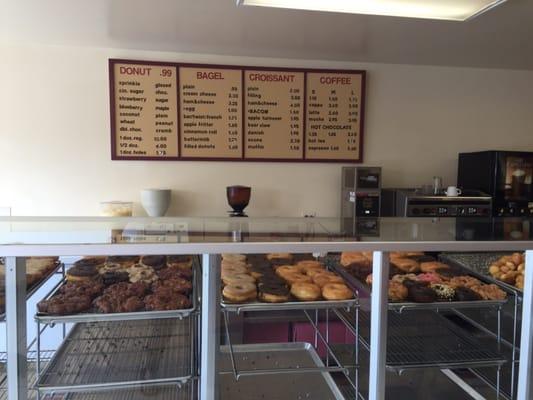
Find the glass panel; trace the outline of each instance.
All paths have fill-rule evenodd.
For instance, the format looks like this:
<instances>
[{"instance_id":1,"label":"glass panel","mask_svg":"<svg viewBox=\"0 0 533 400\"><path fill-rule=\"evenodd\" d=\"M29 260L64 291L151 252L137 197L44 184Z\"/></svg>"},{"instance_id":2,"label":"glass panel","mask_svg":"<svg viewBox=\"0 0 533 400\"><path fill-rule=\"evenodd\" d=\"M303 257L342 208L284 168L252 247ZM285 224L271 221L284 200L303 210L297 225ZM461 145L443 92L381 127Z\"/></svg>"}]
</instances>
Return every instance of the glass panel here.
<instances>
[{"instance_id":1,"label":"glass panel","mask_svg":"<svg viewBox=\"0 0 533 400\"><path fill-rule=\"evenodd\" d=\"M444 218L440 219L422 218L391 218L371 219L372 224L368 224L369 219L309 218L119 218L94 217L0 217L0 244L94 244L117 243L204 243L259 242L264 243L287 242L361 241L378 243L385 242L469 241L478 240L532 240L531 219L507 218Z\"/></svg>"}]
</instances>

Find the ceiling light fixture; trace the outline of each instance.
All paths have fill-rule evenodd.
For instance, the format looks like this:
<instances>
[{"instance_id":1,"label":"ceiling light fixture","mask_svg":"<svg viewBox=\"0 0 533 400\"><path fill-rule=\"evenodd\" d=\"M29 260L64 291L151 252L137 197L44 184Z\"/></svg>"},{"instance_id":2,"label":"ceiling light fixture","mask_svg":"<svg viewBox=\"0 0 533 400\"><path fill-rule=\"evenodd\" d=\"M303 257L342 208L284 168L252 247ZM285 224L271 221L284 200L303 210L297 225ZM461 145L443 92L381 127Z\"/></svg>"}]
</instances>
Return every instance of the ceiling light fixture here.
<instances>
[{"instance_id":1,"label":"ceiling light fixture","mask_svg":"<svg viewBox=\"0 0 533 400\"><path fill-rule=\"evenodd\" d=\"M483 13L496 6L505 2L507 0L237 0L237 5L257 6L309 10L334 12L377 15L406 17L460 21L465 21Z\"/></svg>"}]
</instances>

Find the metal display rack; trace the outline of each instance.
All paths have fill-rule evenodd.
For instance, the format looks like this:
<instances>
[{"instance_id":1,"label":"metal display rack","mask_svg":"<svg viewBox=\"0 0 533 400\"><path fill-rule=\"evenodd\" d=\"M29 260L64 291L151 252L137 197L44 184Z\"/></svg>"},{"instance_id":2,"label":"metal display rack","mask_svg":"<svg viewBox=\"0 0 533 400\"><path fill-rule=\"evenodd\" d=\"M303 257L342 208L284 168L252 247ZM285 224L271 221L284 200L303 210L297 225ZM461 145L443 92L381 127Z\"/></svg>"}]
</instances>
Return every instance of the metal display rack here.
<instances>
[{"instance_id":1,"label":"metal display rack","mask_svg":"<svg viewBox=\"0 0 533 400\"><path fill-rule=\"evenodd\" d=\"M159 319L155 321L136 321L79 323L75 325L45 369L39 373L36 386L40 392L69 392L127 387L147 386L157 384L184 384L194 376L194 356L195 318L180 319Z\"/></svg>"},{"instance_id":2,"label":"metal display rack","mask_svg":"<svg viewBox=\"0 0 533 400\"><path fill-rule=\"evenodd\" d=\"M442 319L442 302L433 310L413 309L410 313L390 311L387 299L389 267L388 252L397 251L459 252L472 251L526 251L526 265L533 265L533 240L509 241L504 240L460 241L455 220L384 219L380 221L379 238L340 237L340 221L323 219L281 219L229 218L197 219L163 218L157 222L173 226L169 231L185 230L174 242L164 241L152 242L149 236L120 244L114 235L118 231L124 231L130 223L151 224L154 219L132 218L25 218L12 217L0 220L0 256L6 257L6 284L8 344L8 390L10 400L27 400L26 363L26 349L21 340L26 335L25 290L22 268L25 256L101 255L156 254L202 254L202 266L199 343L199 368L193 367L193 373L198 372L199 397L203 400L215 400L224 396L223 380L239 378L236 382L271 377L282 378L296 376L289 373L262 373L276 367L267 365L253 369L244 358L239 358L238 345L234 344L227 363L227 374L220 374L221 361L226 357L220 350L221 316L226 317L230 311L224 311L220 301L220 253L293 253L359 251L374 251L373 264L374 280L370 302L371 315L359 317L360 305L347 313L344 308L300 310L313 328L316 340L327 346L325 366L314 365L315 372L301 370L297 375L303 377L309 374L327 374L344 376L347 368L358 370L359 362L356 356L352 366L345 365L333 353L328 336L319 325L319 314L326 314L326 321L335 316L348 320L359 344L359 325L363 322L369 325L368 338L369 346L368 400L385 400L388 329L395 330L395 315L405 316L428 312ZM533 268L526 268L523 308L518 387L514 399L529 400L533 393ZM469 359L457 357L454 363L446 362L445 355L450 349L443 349L441 360L434 358L428 361L438 361L434 371L444 365L462 367L465 360L477 370L484 364L499 368L504 364L501 357L491 357L496 353L478 352ZM461 346L483 343L476 338L448 331L448 336L454 337ZM101 389L86 380L81 395ZM450 313L468 310L453 306L445 311ZM76 236L71 243L64 243L69 232ZM123 324L119 321L100 321L96 324ZM502 305L492 304L482 310L498 309ZM87 237L105 238L91 244ZM181 323L198 315L194 311L189 317L182 319ZM488 340L502 345L494 335ZM420 360L414 360L413 367L421 365ZM359 352L359 346L354 344L354 351ZM360 393L355 389L355 396L360 398ZM64 362L59 358L51 363ZM335 372L325 368L339 368ZM404 370L397 362L398 371ZM391 367L395 360L389 359ZM241 372L251 372L247 376Z\"/></svg>"},{"instance_id":3,"label":"metal display rack","mask_svg":"<svg viewBox=\"0 0 533 400\"><path fill-rule=\"evenodd\" d=\"M30 299L55 273L61 273L64 277L65 270L65 266L63 263L57 262L54 268L48 272L37 282L29 287L26 294L26 300ZM5 311L0 313L0 323L5 321Z\"/></svg>"},{"instance_id":4,"label":"metal display rack","mask_svg":"<svg viewBox=\"0 0 533 400\"><path fill-rule=\"evenodd\" d=\"M231 348L226 346L221 348L222 357L221 362L221 398L229 400L258 398L258 387L267 389L260 394L266 399L287 400L299 399L320 400L341 400L345 399L331 376L326 370L322 361L311 344L307 343L282 343L278 344L266 344L238 345ZM224 374L232 362L229 357L236 357L243 366L249 370L258 372L253 376L234 379L232 375ZM263 372L269 370L274 371L275 367L288 373L271 375Z\"/></svg>"}]
</instances>

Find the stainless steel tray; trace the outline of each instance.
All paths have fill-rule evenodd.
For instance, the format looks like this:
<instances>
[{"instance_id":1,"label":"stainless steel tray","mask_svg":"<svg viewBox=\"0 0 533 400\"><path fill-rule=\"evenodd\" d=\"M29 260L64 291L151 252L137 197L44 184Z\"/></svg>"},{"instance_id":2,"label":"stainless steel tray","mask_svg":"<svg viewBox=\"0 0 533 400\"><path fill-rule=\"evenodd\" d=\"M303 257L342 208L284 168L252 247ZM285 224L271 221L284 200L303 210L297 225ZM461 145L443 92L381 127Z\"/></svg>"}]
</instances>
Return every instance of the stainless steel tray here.
<instances>
[{"instance_id":1,"label":"stainless steel tray","mask_svg":"<svg viewBox=\"0 0 533 400\"><path fill-rule=\"evenodd\" d=\"M57 262L54 268L49 271L46 275L37 282L27 289L26 300L32 297L50 278L60 270L58 269L64 268L64 263ZM6 313L5 315L5 308L0 315L0 322L5 321Z\"/></svg>"},{"instance_id":2,"label":"stainless steel tray","mask_svg":"<svg viewBox=\"0 0 533 400\"><path fill-rule=\"evenodd\" d=\"M162 319L150 321L102 322L76 324L37 380L36 387L40 392L71 392L105 390L128 387L135 387L166 384L183 384L192 378L195 368L195 343L196 317L181 319Z\"/></svg>"},{"instance_id":3,"label":"stainless steel tray","mask_svg":"<svg viewBox=\"0 0 533 400\"><path fill-rule=\"evenodd\" d=\"M306 399L311 400L331 400L336 399L343 400L344 397L329 373L325 372L303 372L304 369L325 367L323 363L313 347L308 343L284 343L280 344L267 344L237 345L233 346L233 352L239 358L239 362L249 370L258 369L258 375L242 377L236 381L231 371L231 363L228 346L221 347L220 371L221 369L220 386L221 399L228 400L244 399L249 400L269 399L284 400ZM286 374L264 374L260 371L270 368L292 369L294 373Z\"/></svg>"},{"instance_id":4,"label":"stainless steel tray","mask_svg":"<svg viewBox=\"0 0 533 400\"><path fill-rule=\"evenodd\" d=\"M435 311L420 311L416 313L400 314L389 310L388 319L388 332L386 366L388 370L400 373L406 370L424 368L476 368L494 366L500 366L506 363L506 358L498 349L497 341L491 337L484 336L482 332L469 325L464 327L457 325ZM368 350L370 346L370 313L359 311L359 336L362 344ZM340 311L339 316L352 324L351 331L356 332L354 324L355 318Z\"/></svg>"},{"instance_id":5,"label":"stainless steel tray","mask_svg":"<svg viewBox=\"0 0 533 400\"><path fill-rule=\"evenodd\" d=\"M410 310L441 310L473 308L499 308L506 304L508 299L502 300L491 300L469 301L457 301L426 303L404 302L388 302L388 309L400 312ZM371 288L349 273L338 263L336 257L328 257L326 264L343 278L351 288L359 293L364 293L368 298L371 293ZM485 277L477 277L485 283L494 283ZM465 271L467 274L469 271Z\"/></svg>"},{"instance_id":6,"label":"stainless steel tray","mask_svg":"<svg viewBox=\"0 0 533 400\"><path fill-rule=\"evenodd\" d=\"M339 308L349 310L358 306L358 298L339 301L327 301L323 300L319 301L311 301L307 302L303 301L292 301L281 303L270 303L256 302L233 304L235 303L229 303L222 301L221 304L222 309L229 312L237 312L235 313L254 311L277 311L300 310L334 309Z\"/></svg>"},{"instance_id":7,"label":"stainless steel tray","mask_svg":"<svg viewBox=\"0 0 533 400\"><path fill-rule=\"evenodd\" d=\"M509 255L513 253L444 253L439 256L441 260L463 268L476 277L497 285L510 291L520 297L523 297L523 291L516 287L505 282L498 280L490 275L489 270L490 265L504 255Z\"/></svg>"},{"instance_id":8,"label":"stainless steel tray","mask_svg":"<svg viewBox=\"0 0 533 400\"><path fill-rule=\"evenodd\" d=\"M69 393L61 395L53 394L46 394L40 398L44 400L133 400L192 400L197 399L196 390L196 385L190 381L183 385L178 385L151 387L142 387L135 389L119 389L103 391L79 393Z\"/></svg>"},{"instance_id":9,"label":"stainless steel tray","mask_svg":"<svg viewBox=\"0 0 533 400\"><path fill-rule=\"evenodd\" d=\"M191 299L192 307L184 309L165 311L143 311L127 313L99 313L95 312L74 314L70 315L52 315L37 312L34 317L36 321L43 324L72 323L107 321L142 320L155 319L178 318L184 318L189 317L192 313L196 311L198 303L198 294L197 292L199 271L198 261L193 257L193 279L192 277L193 289L191 295ZM64 280L45 296L44 301L55 295L60 288L67 280Z\"/></svg>"}]
</instances>

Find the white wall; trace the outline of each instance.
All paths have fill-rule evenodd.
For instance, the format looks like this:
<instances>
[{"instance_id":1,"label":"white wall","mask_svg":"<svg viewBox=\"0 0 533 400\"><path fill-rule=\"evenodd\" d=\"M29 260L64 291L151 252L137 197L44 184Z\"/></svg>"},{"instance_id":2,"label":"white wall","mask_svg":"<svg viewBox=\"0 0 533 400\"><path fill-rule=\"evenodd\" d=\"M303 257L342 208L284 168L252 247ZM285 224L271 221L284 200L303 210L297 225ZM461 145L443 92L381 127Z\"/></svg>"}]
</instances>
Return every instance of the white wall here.
<instances>
[{"instance_id":1,"label":"white wall","mask_svg":"<svg viewBox=\"0 0 533 400\"><path fill-rule=\"evenodd\" d=\"M0 74L3 78L0 101L0 206L12 206L13 215L98 215L101 200L132 200L138 202L140 189L150 187L169 187L176 191L169 215L222 215L226 212L225 187L234 183L253 186L252 201L247 211L253 216L299 216L304 211L314 211L320 216L336 216L339 210L340 164L323 164L185 162L135 162L110 160L109 100L107 58L123 58L250 65L347 68L368 69L368 86L364 158L365 164L383 166L385 186L415 186L430 182L434 175L444 176L444 184L455 184L457 152L490 149L512 149L533 151L533 72L368 64L339 63L307 60L286 60L143 52L127 50L12 45L0 47L2 59ZM143 212L137 203L137 213Z\"/></svg>"}]
</instances>

